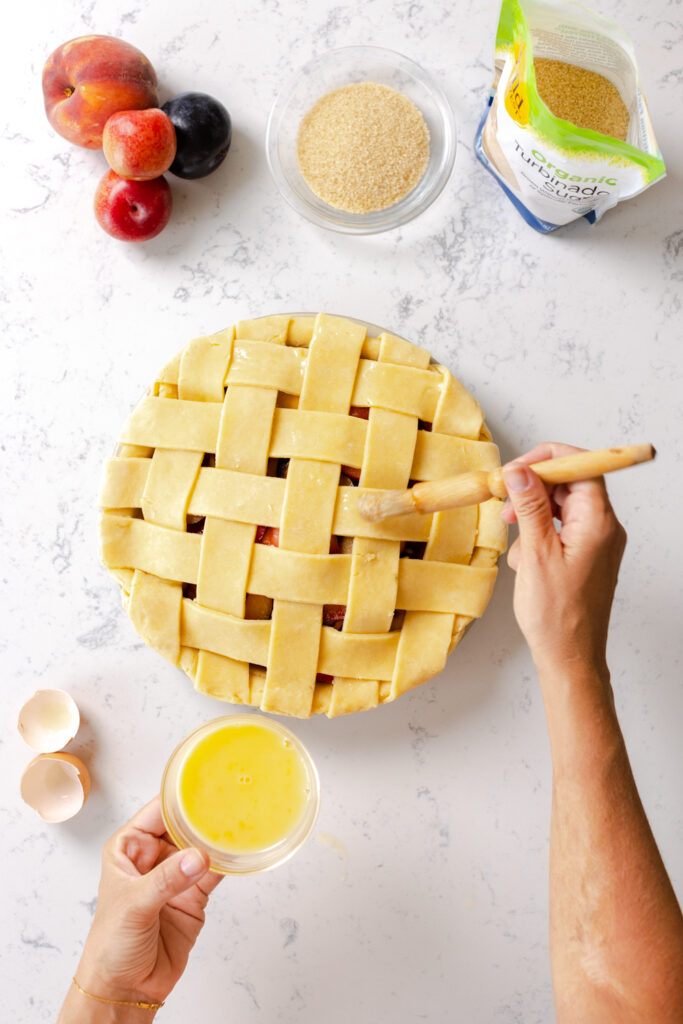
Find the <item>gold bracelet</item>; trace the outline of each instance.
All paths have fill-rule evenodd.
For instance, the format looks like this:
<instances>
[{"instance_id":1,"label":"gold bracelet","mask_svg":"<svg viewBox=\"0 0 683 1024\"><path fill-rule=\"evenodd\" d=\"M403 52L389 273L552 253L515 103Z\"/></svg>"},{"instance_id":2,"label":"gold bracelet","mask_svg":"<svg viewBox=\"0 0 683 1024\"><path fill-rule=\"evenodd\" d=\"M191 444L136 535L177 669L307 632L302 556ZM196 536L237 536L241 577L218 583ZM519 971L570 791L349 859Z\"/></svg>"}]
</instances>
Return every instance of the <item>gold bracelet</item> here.
<instances>
[{"instance_id":1,"label":"gold bracelet","mask_svg":"<svg viewBox=\"0 0 683 1024\"><path fill-rule=\"evenodd\" d=\"M164 1002L127 1001L123 1000L114 1000L98 996L88 992L82 988L74 976L72 980L77 991L87 997L105 1004L136 1007L141 1009L156 1010L164 1006Z\"/></svg>"}]
</instances>

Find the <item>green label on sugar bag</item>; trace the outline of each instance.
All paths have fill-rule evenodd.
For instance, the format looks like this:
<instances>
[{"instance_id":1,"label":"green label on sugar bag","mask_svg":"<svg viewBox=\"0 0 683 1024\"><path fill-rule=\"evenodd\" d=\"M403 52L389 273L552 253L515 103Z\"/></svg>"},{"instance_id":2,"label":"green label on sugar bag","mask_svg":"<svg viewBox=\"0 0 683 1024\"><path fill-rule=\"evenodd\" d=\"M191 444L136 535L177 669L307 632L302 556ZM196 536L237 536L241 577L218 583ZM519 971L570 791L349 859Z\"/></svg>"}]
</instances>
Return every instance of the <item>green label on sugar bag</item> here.
<instances>
[{"instance_id":1,"label":"green label on sugar bag","mask_svg":"<svg viewBox=\"0 0 683 1024\"><path fill-rule=\"evenodd\" d=\"M493 175L527 222L544 233L583 217L593 222L618 203L639 193L665 175L665 167L656 142L640 83L632 44L617 26L579 5L561 0L503 0L496 39L494 82L487 109L476 136L476 156Z\"/></svg>"}]
</instances>

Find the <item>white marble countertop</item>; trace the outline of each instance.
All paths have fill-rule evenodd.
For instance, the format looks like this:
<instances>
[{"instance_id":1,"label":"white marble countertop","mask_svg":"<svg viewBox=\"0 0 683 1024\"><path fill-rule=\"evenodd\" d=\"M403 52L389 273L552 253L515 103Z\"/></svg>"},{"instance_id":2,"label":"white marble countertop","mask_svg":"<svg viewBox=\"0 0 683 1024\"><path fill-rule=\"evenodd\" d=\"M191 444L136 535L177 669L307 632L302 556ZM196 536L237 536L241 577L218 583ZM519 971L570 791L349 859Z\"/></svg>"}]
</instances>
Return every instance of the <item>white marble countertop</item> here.
<instances>
[{"instance_id":1,"label":"white marble countertop","mask_svg":"<svg viewBox=\"0 0 683 1024\"><path fill-rule=\"evenodd\" d=\"M139 641L121 607L117 589L98 563L96 493L100 467L126 414L155 372L186 340L254 314L318 308L371 320L425 345L475 392L506 458L547 437L587 445L652 440L660 451L656 464L613 478L610 492L631 535L614 610L610 655L618 707L644 804L677 889L683 889L679 795L682 660L680 514L683 501L681 310L683 291L682 87L680 10L668 1L602 0L598 7L634 37L655 128L670 171L667 179L591 227L584 221L546 238L528 228L473 156L473 136L491 81L497 3L370 0L361 6L317 0L204 0L175 4L153 0L88 0L62 5L29 0L13 7L5 58L0 170L4 209L0 280L0 322L3 334L3 661L1 762L3 861L1 967L4 1018L20 1024L54 1020L93 913L102 842L157 789L167 755L185 733L223 709ZM546 932L550 761L540 698L530 659L511 614L512 575L504 566L490 607L438 678L390 706L344 719L293 723L319 764L324 800L315 836L293 861L266 876L229 880L218 890L189 968L159 1019L180 1022L438 1022L464 1024L546 1024L553 1019ZM327 48L365 42L396 48L435 73L456 108L460 141L453 178L431 210L401 230L369 238L346 238L311 226L283 204L268 174L263 147L267 114L282 77ZM176 208L170 225L155 241L135 247L104 235L91 214L93 191L105 167L102 154L73 148L51 130L41 109L40 72L48 52L68 38L91 32L121 35L148 53L160 75L162 99L189 88L221 97L234 117L234 145L223 169L201 182L172 181ZM80 704L85 722L73 746L92 768L94 790L82 815L62 826L45 826L18 798L19 775L31 756L15 730L16 711L36 687L66 687Z\"/></svg>"}]
</instances>

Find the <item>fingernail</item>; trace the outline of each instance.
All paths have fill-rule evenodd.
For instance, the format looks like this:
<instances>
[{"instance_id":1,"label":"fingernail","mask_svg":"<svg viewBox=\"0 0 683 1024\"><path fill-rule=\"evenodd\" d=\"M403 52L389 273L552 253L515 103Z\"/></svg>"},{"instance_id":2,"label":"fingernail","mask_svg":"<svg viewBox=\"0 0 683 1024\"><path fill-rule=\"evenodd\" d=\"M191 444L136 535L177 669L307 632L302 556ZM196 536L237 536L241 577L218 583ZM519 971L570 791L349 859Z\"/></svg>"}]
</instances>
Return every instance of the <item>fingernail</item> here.
<instances>
[{"instance_id":1,"label":"fingernail","mask_svg":"<svg viewBox=\"0 0 683 1024\"><path fill-rule=\"evenodd\" d=\"M198 850L192 849L185 854L180 863L180 867L183 874L189 878L204 873L205 867L204 859Z\"/></svg>"},{"instance_id":2,"label":"fingernail","mask_svg":"<svg viewBox=\"0 0 683 1024\"><path fill-rule=\"evenodd\" d=\"M520 464L516 465L514 464L504 470L504 480L507 490L512 492L519 493L526 491L531 485L531 476L528 470L525 466Z\"/></svg>"}]
</instances>

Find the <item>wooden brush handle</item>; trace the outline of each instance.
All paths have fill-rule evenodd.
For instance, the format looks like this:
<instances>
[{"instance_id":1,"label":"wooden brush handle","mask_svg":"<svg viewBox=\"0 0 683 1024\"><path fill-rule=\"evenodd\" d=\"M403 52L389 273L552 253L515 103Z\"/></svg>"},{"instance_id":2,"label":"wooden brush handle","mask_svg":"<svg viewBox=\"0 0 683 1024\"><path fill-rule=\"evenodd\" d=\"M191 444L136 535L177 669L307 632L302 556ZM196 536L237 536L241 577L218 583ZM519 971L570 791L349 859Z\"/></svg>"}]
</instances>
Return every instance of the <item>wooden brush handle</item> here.
<instances>
[{"instance_id":1,"label":"wooden brush handle","mask_svg":"<svg viewBox=\"0 0 683 1024\"><path fill-rule=\"evenodd\" d=\"M610 472L653 459L655 455L655 448L649 444L622 446L576 453L531 464L530 468L547 484L570 483L593 478ZM492 496L504 498L508 495L503 481L502 467L489 473L487 482Z\"/></svg>"}]
</instances>

